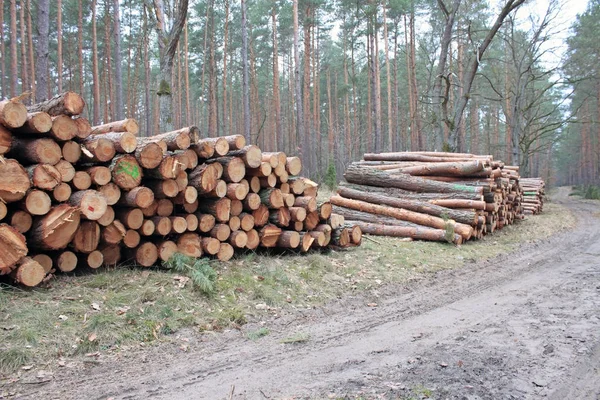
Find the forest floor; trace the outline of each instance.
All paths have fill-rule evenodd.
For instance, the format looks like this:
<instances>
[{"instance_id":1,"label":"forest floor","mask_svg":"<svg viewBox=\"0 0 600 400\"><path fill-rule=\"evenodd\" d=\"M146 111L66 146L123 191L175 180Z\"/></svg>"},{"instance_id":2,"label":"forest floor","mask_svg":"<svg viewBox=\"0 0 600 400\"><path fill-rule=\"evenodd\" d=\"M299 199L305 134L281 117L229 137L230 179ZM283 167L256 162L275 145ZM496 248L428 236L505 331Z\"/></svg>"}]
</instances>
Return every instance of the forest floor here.
<instances>
[{"instance_id":1,"label":"forest floor","mask_svg":"<svg viewBox=\"0 0 600 400\"><path fill-rule=\"evenodd\" d=\"M428 398L492 399L505 398L600 399L600 203L568 197L568 188L560 189L544 212L483 240L458 247L434 243L406 242L385 238L367 239L359 249L304 256L248 256L220 267L216 293L210 296L199 294L184 277L158 270L120 269L88 275L57 278L49 288L23 292L13 289L0 290L0 398L63 399L215 399Z\"/></svg>"}]
</instances>

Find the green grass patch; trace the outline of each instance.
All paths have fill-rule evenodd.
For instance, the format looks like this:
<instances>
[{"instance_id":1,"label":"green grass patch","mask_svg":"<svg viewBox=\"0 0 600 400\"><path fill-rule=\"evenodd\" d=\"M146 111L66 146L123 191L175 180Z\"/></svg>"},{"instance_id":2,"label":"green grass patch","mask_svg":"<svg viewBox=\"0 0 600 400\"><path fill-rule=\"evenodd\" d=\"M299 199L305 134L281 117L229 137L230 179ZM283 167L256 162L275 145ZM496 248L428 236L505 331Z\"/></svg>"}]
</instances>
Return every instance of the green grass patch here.
<instances>
[{"instance_id":1,"label":"green grass patch","mask_svg":"<svg viewBox=\"0 0 600 400\"><path fill-rule=\"evenodd\" d=\"M306 342L311 339L310 338L310 334L301 332L292 336L282 339L280 342L284 344L291 344L302 343Z\"/></svg>"},{"instance_id":2,"label":"green grass patch","mask_svg":"<svg viewBox=\"0 0 600 400\"><path fill-rule=\"evenodd\" d=\"M270 333L268 329L264 327L263 327L253 331L247 333L247 337L251 340L257 340L262 337L266 336Z\"/></svg>"}]
</instances>

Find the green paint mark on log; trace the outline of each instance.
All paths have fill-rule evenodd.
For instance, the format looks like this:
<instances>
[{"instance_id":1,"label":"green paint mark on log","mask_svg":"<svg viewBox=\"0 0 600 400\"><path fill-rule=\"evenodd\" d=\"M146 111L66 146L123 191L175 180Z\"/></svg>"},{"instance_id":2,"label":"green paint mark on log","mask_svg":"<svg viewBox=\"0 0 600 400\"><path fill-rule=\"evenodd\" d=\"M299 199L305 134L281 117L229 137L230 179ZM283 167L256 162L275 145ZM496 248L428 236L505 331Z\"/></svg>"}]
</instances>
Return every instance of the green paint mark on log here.
<instances>
[{"instance_id":1,"label":"green paint mark on log","mask_svg":"<svg viewBox=\"0 0 600 400\"><path fill-rule=\"evenodd\" d=\"M472 192L476 193L478 191L478 187L476 186L469 186L456 184L452 185L452 188L461 191Z\"/></svg>"},{"instance_id":2,"label":"green paint mark on log","mask_svg":"<svg viewBox=\"0 0 600 400\"><path fill-rule=\"evenodd\" d=\"M138 165L127 162L122 162L118 164L116 173L119 174L123 173L128 175L135 179L137 179L141 176L141 172L139 167Z\"/></svg>"}]
</instances>

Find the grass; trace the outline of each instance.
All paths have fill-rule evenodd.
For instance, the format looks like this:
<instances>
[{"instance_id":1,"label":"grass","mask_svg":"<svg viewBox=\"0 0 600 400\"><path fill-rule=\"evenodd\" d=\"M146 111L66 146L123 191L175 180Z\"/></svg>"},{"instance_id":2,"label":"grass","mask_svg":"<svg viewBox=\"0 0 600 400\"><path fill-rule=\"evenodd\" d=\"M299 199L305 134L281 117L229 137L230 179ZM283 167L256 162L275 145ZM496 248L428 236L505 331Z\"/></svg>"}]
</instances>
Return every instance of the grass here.
<instances>
[{"instance_id":1,"label":"grass","mask_svg":"<svg viewBox=\"0 0 600 400\"><path fill-rule=\"evenodd\" d=\"M290 337L285 338L281 340L281 343L286 344L291 344L302 343L306 342L310 339L310 335L307 333L300 332Z\"/></svg>"},{"instance_id":2,"label":"grass","mask_svg":"<svg viewBox=\"0 0 600 400\"><path fill-rule=\"evenodd\" d=\"M0 373L8 374L27 364L49 365L60 357L74 357L97 352L114 354L149 343L176 342L176 333L184 329L199 333L238 327L249 322L259 322L282 309L290 311L318 306L348 294L375 291L384 283L403 283L422 274L450 268L461 268L472 260L486 259L511 251L521 243L545 237L574 224L574 217L561 206L547 202L543 214L506 228L489 237L457 247L446 243L414 242L401 242L393 238L377 237L376 242L365 239L361 247L344 251L317 252L306 255L257 254L249 253L229 262L197 265L186 259L183 267L170 270L121 267L76 275L60 275L50 282L50 287L25 290L10 286L0 286ZM203 272L197 279L186 279L185 270L189 267ZM250 339L255 340L269 333L266 327L247 334ZM298 343L309 339L306 334L297 334L285 343Z\"/></svg>"},{"instance_id":3,"label":"grass","mask_svg":"<svg viewBox=\"0 0 600 400\"><path fill-rule=\"evenodd\" d=\"M596 200L600 200L600 187L595 185L580 185L573 187L570 196L577 196L581 197L585 199Z\"/></svg>"}]
</instances>

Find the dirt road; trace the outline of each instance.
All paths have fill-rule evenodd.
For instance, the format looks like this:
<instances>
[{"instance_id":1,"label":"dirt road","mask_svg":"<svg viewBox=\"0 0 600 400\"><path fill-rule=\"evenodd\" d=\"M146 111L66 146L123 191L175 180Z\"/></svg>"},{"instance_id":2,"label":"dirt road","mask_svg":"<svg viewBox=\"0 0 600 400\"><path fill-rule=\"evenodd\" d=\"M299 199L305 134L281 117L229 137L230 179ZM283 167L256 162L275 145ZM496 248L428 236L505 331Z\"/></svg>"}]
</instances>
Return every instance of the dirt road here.
<instances>
[{"instance_id":1,"label":"dirt road","mask_svg":"<svg viewBox=\"0 0 600 400\"><path fill-rule=\"evenodd\" d=\"M569 199L563 191L558 200L572 208L579 217L578 228L485 264L471 264L462 269L442 272L403 287L390 288L374 308L365 298L349 298L323 308L270 322L271 334L255 341L248 340L244 333L233 331L210 340L197 351L183 353L175 349L138 358L114 360L82 370L66 372L42 387L29 389L24 398L91 399L201 399L362 398L517 399L600 399L600 222L598 205ZM282 339L292 337L308 340L284 345Z\"/></svg>"}]
</instances>

